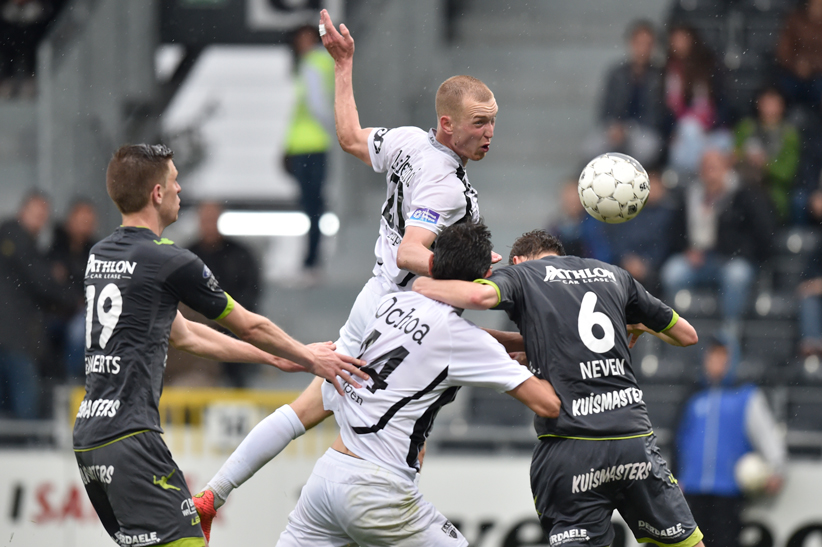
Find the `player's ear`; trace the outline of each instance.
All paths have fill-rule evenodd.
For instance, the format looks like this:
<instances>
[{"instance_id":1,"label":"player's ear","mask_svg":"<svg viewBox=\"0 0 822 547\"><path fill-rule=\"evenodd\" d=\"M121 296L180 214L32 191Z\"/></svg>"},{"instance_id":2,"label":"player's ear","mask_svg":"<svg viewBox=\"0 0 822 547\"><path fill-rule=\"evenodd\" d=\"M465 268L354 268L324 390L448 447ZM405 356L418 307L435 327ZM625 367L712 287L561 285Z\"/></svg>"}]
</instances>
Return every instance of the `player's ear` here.
<instances>
[{"instance_id":1,"label":"player's ear","mask_svg":"<svg viewBox=\"0 0 822 547\"><path fill-rule=\"evenodd\" d=\"M151 199L153 203L159 204L162 200L165 188L160 184L156 184L152 189L151 194Z\"/></svg>"},{"instance_id":2,"label":"player's ear","mask_svg":"<svg viewBox=\"0 0 822 547\"><path fill-rule=\"evenodd\" d=\"M446 115L441 115L439 121L440 128L448 134L453 133L453 129L452 120L450 116Z\"/></svg>"},{"instance_id":3,"label":"player's ear","mask_svg":"<svg viewBox=\"0 0 822 547\"><path fill-rule=\"evenodd\" d=\"M516 265L521 263L525 261L523 257L517 256L513 256L512 259L513 264Z\"/></svg>"},{"instance_id":4,"label":"player's ear","mask_svg":"<svg viewBox=\"0 0 822 547\"><path fill-rule=\"evenodd\" d=\"M429 276L432 276L434 260L434 255L432 252L429 256L428 266L429 268Z\"/></svg>"},{"instance_id":5,"label":"player's ear","mask_svg":"<svg viewBox=\"0 0 822 547\"><path fill-rule=\"evenodd\" d=\"M492 275L493 271L492 268L489 267L489 268L484 275L484 278L488 278Z\"/></svg>"}]
</instances>

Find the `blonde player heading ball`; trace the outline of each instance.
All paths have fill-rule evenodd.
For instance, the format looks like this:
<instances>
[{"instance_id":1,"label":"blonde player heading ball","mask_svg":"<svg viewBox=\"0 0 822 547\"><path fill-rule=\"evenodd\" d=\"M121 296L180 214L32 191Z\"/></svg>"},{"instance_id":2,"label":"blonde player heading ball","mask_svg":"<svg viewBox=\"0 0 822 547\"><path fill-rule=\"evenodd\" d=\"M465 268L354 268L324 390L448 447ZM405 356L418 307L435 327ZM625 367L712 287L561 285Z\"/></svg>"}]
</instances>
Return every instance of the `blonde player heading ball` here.
<instances>
[{"instance_id":1,"label":"blonde player heading ball","mask_svg":"<svg viewBox=\"0 0 822 547\"><path fill-rule=\"evenodd\" d=\"M372 277L359 294L336 343L337 351L349 355L357 355L366 334L365 330L382 297L390 292L408 290L415 277L430 275L431 245L445 227L464 221L478 222L480 218L476 192L468 180L465 167L469 160L480 161L488 153L494 132L497 106L493 93L480 81L469 76L455 76L442 83L436 94L437 127L428 131L415 127L383 128L361 128L352 86L354 41L344 24L336 29L327 11L323 10L320 19L323 44L335 60L335 118L338 141L343 149L380 173L386 173L386 199L381 210L379 235L375 247L376 262ZM247 480L260 468L283 450L288 443L332 414L323 405L321 382L314 382L292 404L283 406L255 427L195 500L205 534L209 536L212 519L231 491Z\"/></svg>"}]
</instances>

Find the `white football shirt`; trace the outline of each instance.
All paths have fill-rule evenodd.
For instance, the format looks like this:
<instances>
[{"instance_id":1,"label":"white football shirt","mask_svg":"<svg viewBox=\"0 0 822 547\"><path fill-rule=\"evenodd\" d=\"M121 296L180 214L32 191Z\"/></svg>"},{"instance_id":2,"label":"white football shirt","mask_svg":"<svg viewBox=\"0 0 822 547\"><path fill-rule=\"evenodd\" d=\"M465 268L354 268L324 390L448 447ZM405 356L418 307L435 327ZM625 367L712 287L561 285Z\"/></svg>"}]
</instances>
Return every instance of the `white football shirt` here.
<instances>
[{"instance_id":1,"label":"white football shirt","mask_svg":"<svg viewBox=\"0 0 822 547\"><path fill-rule=\"evenodd\" d=\"M464 219L470 219L476 222L480 219L476 191L469 182L460 158L454 152L437 141L435 137L435 130L431 129L428 133L417 127L401 127L392 129L376 128L369 134L368 145L372 167L377 173L387 172L387 195L381 211L380 235L375 246L376 264L373 271L374 275L383 275L402 289L407 287L414 274L397 267L397 249L408 225L427 229L438 235L446 227Z\"/></svg>"},{"instance_id":2,"label":"white football shirt","mask_svg":"<svg viewBox=\"0 0 822 547\"><path fill-rule=\"evenodd\" d=\"M325 408L334 412L345 446L362 459L389 469L412 480L419 467L418 456L440 408L454 399L460 386L488 387L503 392L512 390L532 376L531 372L510 358L501 344L472 323L460 317L456 309L413 292L390 293L382 298L367 329L361 356L368 364L365 368L371 377L360 389L344 383L345 395L339 395L330 382L323 383L323 399Z\"/></svg>"}]
</instances>

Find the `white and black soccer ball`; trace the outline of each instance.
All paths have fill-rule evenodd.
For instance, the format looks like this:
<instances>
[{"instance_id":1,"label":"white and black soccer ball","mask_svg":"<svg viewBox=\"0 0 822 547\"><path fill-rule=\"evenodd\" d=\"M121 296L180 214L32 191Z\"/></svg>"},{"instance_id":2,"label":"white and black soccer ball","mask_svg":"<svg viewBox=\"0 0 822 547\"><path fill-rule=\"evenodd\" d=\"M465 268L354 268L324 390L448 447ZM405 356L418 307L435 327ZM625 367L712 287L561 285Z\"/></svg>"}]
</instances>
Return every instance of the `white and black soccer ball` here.
<instances>
[{"instance_id":1,"label":"white and black soccer ball","mask_svg":"<svg viewBox=\"0 0 822 547\"><path fill-rule=\"evenodd\" d=\"M650 188L649 178L645 170L639 162L630 156L619 153L607 153L596 157L583 169L578 182L578 193L583 206L589 214L598 220L608 223L621 223L632 219L639 214L648 199Z\"/></svg>"}]
</instances>

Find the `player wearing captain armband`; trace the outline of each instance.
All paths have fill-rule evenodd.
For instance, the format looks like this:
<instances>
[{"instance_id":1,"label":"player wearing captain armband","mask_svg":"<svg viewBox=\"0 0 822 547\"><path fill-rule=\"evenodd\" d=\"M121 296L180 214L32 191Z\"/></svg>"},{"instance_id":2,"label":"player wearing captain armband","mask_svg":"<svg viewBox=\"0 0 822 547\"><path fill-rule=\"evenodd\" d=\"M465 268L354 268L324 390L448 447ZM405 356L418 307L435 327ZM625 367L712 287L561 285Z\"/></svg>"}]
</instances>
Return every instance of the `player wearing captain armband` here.
<instances>
[{"instance_id":1,"label":"player wearing captain armband","mask_svg":"<svg viewBox=\"0 0 822 547\"><path fill-rule=\"evenodd\" d=\"M558 418L534 417L539 441L532 459L531 484L540 525L553 544L569 547L608 547L614 540L611 514L617 509L640 542L679 547L703 546L702 535L679 487L658 450L642 394L632 370L630 349L641 334L648 332L675 346L687 346L697 342L696 330L673 310L648 292L624 270L597 260L566 256L559 240L540 230L526 233L513 244L509 265L474 283L421 278L415 282L414 291L461 308L505 310L523 335L507 341L509 351L525 350L535 375L551 382L562 403Z\"/></svg>"},{"instance_id":2,"label":"player wearing captain armband","mask_svg":"<svg viewBox=\"0 0 822 547\"><path fill-rule=\"evenodd\" d=\"M386 199L381 208L379 234L375 246L376 261L373 274L358 296L336 343L337 351L356 356L366 335L366 327L382 297L390 292L408 290L414 277L430 275L430 247L444 228L460 222L480 220L476 191L469 182L465 167L469 160L480 161L489 152L498 108L493 93L480 81L469 76L455 76L442 83L436 94L437 127L428 131L415 127L361 128L352 87L354 41L344 24L337 30L324 9L320 21L325 31L323 43L335 61L335 116L338 141L343 149L380 173L386 173ZM292 403L280 408L257 425L195 499L206 535L210 534L211 521L228 495L286 447L288 443L330 415L322 406L321 382L314 382Z\"/></svg>"},{"instance_id":3,"label":"player wearing captain armband","mask_svg":"<svg viewBox=\"0 0 822 547\"><path fill-rule=\"evenodd\" d=\"M340 436L317 463L278 542L278 547L340 547L354 543L361 547L395 546L409 547L461 547L469 545L460 532L421 495L415 483L420 466L420 454L440 407L453 401L460 386L490 387L515 397L547 420L558 417L559 401L549 383L534 377L526 368L511 360L504 348L488 334L460 316L462 311L410 291L390 293L382 298L367 325L367 335L360 348L360 358L369 363L365 369L371 377L362 388L347 390L348 397L339 397L328 382L322 385L324 407L333 411L340 428ZM481 224L463 223L447 227L440 235L431 260L433 277L440 279L474 279L490 273L491 247L489 230ZM494 503L489 493L489 508Z\"/></svg>"},{"instance_id":4,"label":"player wearing captain armband","mask_svg":"<svg viewBox=\"0 0 822 547\"><path fill-rule=\"evenodd\" d=\"M220 361L264 363L289 371L308 371L330 380L342 394L340 381L356 383L349 373L368 378L357 366L362 362L334 352L333 343L303 346L265 318L248 311L224 292L207 266L197 256L161 236L166 227L176 221L180 206L179 187L171 150L164 146L130 145L120 147L110 162L105 176L108 193L122 214L122 226L91 249L85 273L86 319L86 394L77 414L73 435L74 451L86 491L106 531L118 545L164 545L176 547L205 546L200 522L184 478L161 437L159 404L168 345L199 356ZM180 301L235 333L241 340L234 339L204 325L186 320L177 310Z\"/></svg>"}]
</instances>

